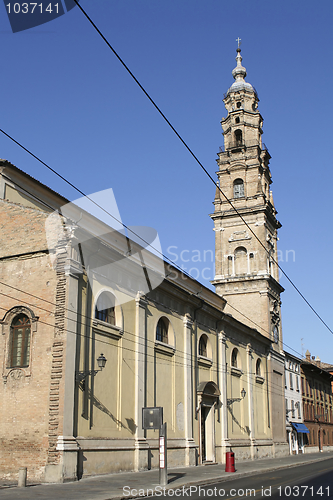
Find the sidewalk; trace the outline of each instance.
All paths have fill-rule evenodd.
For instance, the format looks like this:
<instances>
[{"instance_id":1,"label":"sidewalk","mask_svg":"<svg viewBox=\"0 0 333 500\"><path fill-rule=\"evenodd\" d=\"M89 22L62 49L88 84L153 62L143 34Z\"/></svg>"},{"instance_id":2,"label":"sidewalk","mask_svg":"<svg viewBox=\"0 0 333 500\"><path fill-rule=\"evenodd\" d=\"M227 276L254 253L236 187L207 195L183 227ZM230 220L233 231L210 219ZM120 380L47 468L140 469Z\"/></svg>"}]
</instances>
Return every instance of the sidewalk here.
<instances>
[{"instance_id":1,"label":"sidewalk","mask_svg":"<svg viewBox=\"0 0 333 500\"><path fill-rule=\"evenodd\" d=\"M132 498L140 495L139 490L153 489L159 485L159 470L111 474L84 478L77 482L61 484L51 484L29 485L25 488L9 487L0 488L0 500L31 500L35 499L52 500L114 500L122 498ZM285 457L235 463L236 473L226 473L222 464L172 469L168 470L168 484L166 488L175 490L179 488L188 487L196 485L208 485L216 482L260 473L287 467L292 467L303 464L325 460L333 457L333 452L320 452L301 455L293 455ZM137 489L137 493L132 491Z\"/></svg>"}]
</instances>

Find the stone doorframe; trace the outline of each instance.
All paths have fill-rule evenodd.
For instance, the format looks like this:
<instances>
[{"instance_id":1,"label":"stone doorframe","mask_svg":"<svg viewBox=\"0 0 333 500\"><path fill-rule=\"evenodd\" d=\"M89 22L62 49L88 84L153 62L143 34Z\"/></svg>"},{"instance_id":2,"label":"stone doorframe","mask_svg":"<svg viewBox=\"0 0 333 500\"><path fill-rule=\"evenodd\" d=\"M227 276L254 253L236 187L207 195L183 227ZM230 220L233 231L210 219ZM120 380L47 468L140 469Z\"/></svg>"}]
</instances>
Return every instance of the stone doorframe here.
<instances>
[{"instance_id":1,"label":"stone doorframe","mask_svg":"<svg viewBox=\"0 0 333 500\"><path fill-rule=\"evenodd\" d=\"M215 382L211 381L200 382L197 389L198 399L198 408L199 416L198 420L199 426L199 463L203 464L203 455L205 458L205 462L215 462L215 408L217 407L221 393Z\"/></svg>"}]
</instances>

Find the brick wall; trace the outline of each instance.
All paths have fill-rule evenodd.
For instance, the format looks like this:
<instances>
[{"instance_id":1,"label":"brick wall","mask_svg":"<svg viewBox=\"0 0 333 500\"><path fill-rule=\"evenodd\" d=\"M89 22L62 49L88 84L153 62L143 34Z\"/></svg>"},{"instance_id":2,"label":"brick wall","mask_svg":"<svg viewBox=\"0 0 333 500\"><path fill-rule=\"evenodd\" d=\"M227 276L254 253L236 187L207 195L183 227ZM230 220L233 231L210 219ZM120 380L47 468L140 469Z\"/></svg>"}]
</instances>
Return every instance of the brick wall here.
<instances>
[{"instance_id":1,"label":"brick wall","mask_svg":"<svg viewBox=\"0 0 333 500\"><path fill-rule=\"evenodd\" d=\"M44 227L47 214L37 210L6 202L0 200L0 229L1 233L0 256L0 318L2 331L0 337L2 379L0 383L1 416L0 437L0 478L16 478L19 467L28 467L28 478L42 479L46 463L57 459L55 444L57 435L61 433L61 412L63 396L63 344L64 328L55 327L55 319L57 315L57 323L63 325L66 280L62 269L56 271L52 265L47 250L47 244ZM7 313L14 307L29 308L38 319L31 333L30 358L29 368L10 370L8 364L8 354L10 334L9 322L6 326Z\"/></svg>"}]
</instances>

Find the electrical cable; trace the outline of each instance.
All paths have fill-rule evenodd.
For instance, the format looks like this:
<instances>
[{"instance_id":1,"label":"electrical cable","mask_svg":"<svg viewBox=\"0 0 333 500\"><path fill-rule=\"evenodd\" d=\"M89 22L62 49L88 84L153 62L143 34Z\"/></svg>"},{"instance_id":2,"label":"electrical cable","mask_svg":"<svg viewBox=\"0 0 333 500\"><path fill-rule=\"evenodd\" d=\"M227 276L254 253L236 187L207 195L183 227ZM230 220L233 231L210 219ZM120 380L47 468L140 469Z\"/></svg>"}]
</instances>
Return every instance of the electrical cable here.
<instances>
[{"instance_id":1,"label":"electrical cable","mask_svg":"<svg viewBox=\"0 0 333 500\"><path fill-rule=\"evenodd\" d=\"M159 113L179 139L194 159L217 188L234 210L262 247L269 254L268 250L258 237L244 218L236 208L228 197L224 193L195 154L165 115L149 94L141 84L106 38L80 4L78 0L74 0L76 4L84 15L114 54L123 66ZM321 317L302 293L299 289L289 277L274 258L275 257L270 256L271 259L277 266L292 286L327 329L333 334L333 331Z\"/></svg>"},{"instance_id":2,"label":"electrical cable","mask_svg":"<svg viewBox=\"0 0 333 500\"><path fill-rule=\"evenodd\" d=\"M174 356L182 359L174 362L176 366L192 366L192 368L196 358L195 353L186 353L178 349L177 349ZM17 288L0 281L0 283L21 293L23 293L33 297L39 300L45 301L51 305L56 306L56 304ZM250 379L250 377L255 375L255 372L247 372L246 370L242 370L243 380L249 382L253 387L257 387ZM67 332L83 338L87 338L92 341L94 337L66 329ZM267 378L267 386L271 389L271 393L281 395L281 393L274 392L274 385L278 389L280 389L280 385L269 382ZM29 305L38 309L41 309L50 314L55 314L50 311L34 304L28 302L21 299L21 301ZM211 368L212 372L218 374L219 372L230 374L227 366L222 368L222 370ZM141 343L136 340L127 339L127 341L138 345L145 346L145 342ZM155 363L155 355L153 354L146 353L146 356L154 359L147 363ZM39 319L40 323L41 323L54 328L55 325ZM95 339L95 341L110 346L110 343L101 339ZM137 334L123 329L123 332L137 338ZM122 345L123 350L135 353L136 351ZM90 321L94 319L90 316L80 314L80 316ZM13 300L14 297L1 293L0 294ZM236 339L228 335L226 339L232 341ZM63 306L59 307L68 312L73 312ZM147 341L155 345L155 341L153 340L147 339ZM207 328L207 326L199 322L197 323L201 326ZM169 365L169 363L164 363L159 360L159 364ZM79 325L84 326L85 323L78 321ZM1 309L7 312L7 310L0 306ZM64 317L68 320L68 315ZM216 332L211 332L215 335L216 335ZM185 361L183 355L185 355ZM174 311L178 313L175 309Z\"/></svg>"},{"instance_id":3,"label":"electrical cable","mask_svg":"<svg viewBox=\"0 0 333 500\"><path fill-rule=\"evenodd\" d=\"M55 307L58 306L56 304L41 297L37 296L13 286L0 280L0 285L3 285L14 290L25 294L34 298L45 302ZM53 312L35 304L32 304L27 301L23 300L23 302L27 304L38 308L50 314L54 314ZM261 327L251 320L240 311L234 307L231 307L235 310L240 314L260 328L269 335L268 331ZM95 319L94 317L79 313L81 317L90 322ZM166 307L164 304L150 297L146 297L151 301L160 306ZM302 358L302 355L282 341L282 345L287 347L292 350ZM72 313L69 309L64 306L58 305L66 314L66 312ZM167 308L172 312L179 314L179 311L168 306ZM206 329L207 325L196 320L198 325ZM12 299L14 298L0 291L0 294ZM228 338L232 340L236 340L236 339L228 335ZM184 353L185 352L178 349L177 348L178 352ZM262 334L267 340L270 338ZM131 334L136 336L137 335L130 332L126 332ZM65 315L66 319L69 318ZM80 323L81 325L84 323Z\"/></svg>"}]
</instances>

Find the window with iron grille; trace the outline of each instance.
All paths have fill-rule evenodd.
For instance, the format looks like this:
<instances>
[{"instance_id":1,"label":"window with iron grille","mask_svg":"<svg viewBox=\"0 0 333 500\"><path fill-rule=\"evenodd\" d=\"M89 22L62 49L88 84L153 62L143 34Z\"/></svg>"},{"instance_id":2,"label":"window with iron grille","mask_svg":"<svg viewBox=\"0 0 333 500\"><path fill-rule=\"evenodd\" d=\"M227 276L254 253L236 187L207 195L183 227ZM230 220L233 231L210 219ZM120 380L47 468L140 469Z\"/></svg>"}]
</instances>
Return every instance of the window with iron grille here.
<instances>
[{"instance_id":1,"label":"window with iron grille","mask_svg":"<svg viewBox=\"0 0 333 500\"><path fill-rule=\"evenodd\" d=\"M101 321L103 321L112 325L115 325L115 297L109 292L103 292L98 298L95 309L95 318Z\"/></svg>"},{"instance_id":2,"label":"window with iron grille","mask_svg":"<svg viewBox=\"0 0 333 500\"><path fill-rule=\"evenodd\" d=\"M237 198L244 197L244 183L242 179L236 179L234 182L233 188L234 192L234 198Z\"/></svg>"},{"instance_id":3,"label":"window with iron grille","mask_svg":"<svg viewBox=\"0 0 333 500\"><path fill-rule=\"evenodd\" d=\"M238 362L238 352L237 348L234 348L232 352L231 361L231 366L235 368L237 368Z\"/></svg>"},{"instance_id":4,"label":"window with iron grille","mask_svg":"<svg viewBox=\"0 0 333 500\"><path fill-rule=\"evenodd\" d=\"M13 319L11 326L10 359L10 367L25 367L29 366L30 354L30 346L31 324L29 319L25 314L20 314Z\"/></svg>"},{"instance_id":5,"label":"window with iron grille","mask_svg":"<svg viewBox=\"0 0 333 500\"><path fill-rule=\"evenodd\" d=\"M207 339L206 335L201 335L199 342L199 346L198 350L199 352L199 356L207 357Z\"/></svg>"},{"instance_id":6,"label":"window with iron grille","mask_svg":"<svg viewBox=\"0 0 333 500\"><path fill-rule=\"evenodd\" d=\"M165 318L160 318L157 325L156 332L156 340L160 342L162 342L168 344L168 320Z\"/></svg>"}]
</instances>

